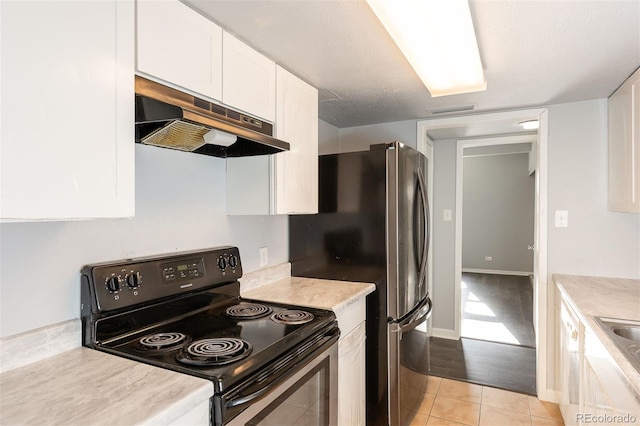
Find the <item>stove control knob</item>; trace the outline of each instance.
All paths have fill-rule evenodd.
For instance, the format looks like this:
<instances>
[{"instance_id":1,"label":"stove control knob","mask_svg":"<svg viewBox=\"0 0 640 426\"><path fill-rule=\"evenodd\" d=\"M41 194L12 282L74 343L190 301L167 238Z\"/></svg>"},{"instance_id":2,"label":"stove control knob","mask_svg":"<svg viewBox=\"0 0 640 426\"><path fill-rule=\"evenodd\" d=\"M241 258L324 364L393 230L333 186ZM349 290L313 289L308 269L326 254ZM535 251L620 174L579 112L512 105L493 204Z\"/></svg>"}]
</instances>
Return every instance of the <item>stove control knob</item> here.
<instances>
[{"instance_id":1,"label":"stove control knob","mask_svg":"<svg viewBox=\"0 0 640 426\"><path fill-rule=\"evenodd\" d=\"M228 261L228 263L231 268L235 268L237 265L237 259L235 255L230 255Z\"/></svg>"},{"instance_id":2,"label":"stove control knob","mask_svg":"<svg viewBox=\"0 0 640 426\"><path fill-rule=\"evenodd\" d=\"M107 289L111 292L116 292L120 290L120 281L121 281L119 276L111 276L106 279L106 285Z\"/></svg>"},{"instance_id":3,"label":"stove control knob","mask_svg":"<svg viewBox=\"0 0 640 426\"><path fill-rule=\"evenodd\" d=\"M129 288L134 289L138 288L141 282L142 278L141 274L138 272L133 272L127 276L126 279L127 284Z\"/></svg>"},{"instance_id":4,"label":"stove control knob","mask_svg":"<svg viewBox=\"0 0 640 426\"><path fill-rule=\"evenodd\" d=\"M226 258L220 257L217 262L219 269L223 270L227 267L227 263L225 259Z\"/></svg>"}]
</instances>

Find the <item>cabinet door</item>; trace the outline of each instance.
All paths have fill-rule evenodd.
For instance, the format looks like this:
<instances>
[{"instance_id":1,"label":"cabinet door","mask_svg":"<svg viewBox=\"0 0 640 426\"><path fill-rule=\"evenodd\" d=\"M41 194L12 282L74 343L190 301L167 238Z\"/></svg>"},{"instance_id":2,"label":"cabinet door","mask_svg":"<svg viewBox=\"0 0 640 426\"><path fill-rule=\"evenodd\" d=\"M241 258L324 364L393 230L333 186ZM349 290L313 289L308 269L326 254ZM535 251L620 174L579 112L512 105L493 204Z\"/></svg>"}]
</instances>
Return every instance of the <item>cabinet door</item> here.
<instances>
[{"instance_id":1,"label":"cabinet door","mask_svg":"<svg viewBox=\"0 0 640 426\"><path fill-rule=\"evenodd\" d=\"M581 384L580 379L582 367L582 355L581 342L583 341L581 328L579 322L571 312L569 307L563 302L561 302L561 319L560 352L561 392L560 408L566 425L577 424L577 416L580 406L580 390Z\"/></svg>"},{"instance_id":2,"label":"cabinet door","mask_svg":"<svg viewBox=\"0 0 640 426\"><path fill-rule=\"evenodd\" d=\"M137 71L202 95L218 100L222 99L222 29L211 21L177 0L137 0Z\"/></svg>"},{"instance_id":3,"label":"cabinet door","mask_svg":"<svg viewBox=\"0 0 640 426\"><path fill-rule=\"evenodd\" d=\"M339 402L338 403L338 426L347 426L366 425L366 420L365 391L366 387L365 380L365 322L362 322L350 333L339 340L338 345L339 356L338 365L339 370L338 381Z\"/></svg>"},{"instance_id":4,"label":"cabinet door","mask_svg":"<svg viewBox=\"0 0 640 426\"><path fill-rule=\"evenodd\" d=\"M318 117L317 90L286 71L278 67L278 104L276 122L276 137L290 143L291 147L290 151L267 156L232 158L226 159L227 183L227 214L232 215L254 215L308 213L318 213Z\"/></svg>"},{"instance_id":5,"label":"cabinet door","mask_svg":"<svg viewBox=\"0 0 640 426\"><path fill-rule=\"evenodd\" d=\"M609 210L625 212L640 212L640 68L608 99L609 134L608 165L609 169L608 196L608 206Z\"/></svg>"},{"instance_id":6,"label":"cabinet door","mask_svg":"<svg viewBox=\"0 0 640 426\"><path fill-rule=\"evenodd\" d=\"M2 2L1 26L2 30L2 115L0 172L1 176L1 218L12 220L92 218L133 216L134 210L134 1L112 1L37 2Z\"/></svg>"},{"instance_id":7,"label":"cabinet door","mask_svg":"<svg viewBox=\"0 0 640 426\"><path fill-rule=\"evenodd\" d=\"M634 75L634 81L632 87L632 97L633 101L632 108L633 122L632 149L633 155L631 159L632 163L632 171L631 206L630 211L633 212L640 213L640 68Z\"/></svg>"},{"instance_id":8,"label":"cabinet door","mask_svg":"<svg viewBox=\"0 0 640 426\"><path fill-rule=\"evenodd\" d=\"M316 89L296 77L281 67L277 67L276 88L277 92L276 131L277 137L292 144L290 151L274 155L276 176L276 214L318 213L318 94Z\"/></svg>"},{"instance_id":9,"label":"cabinet door","mask_svg":"<svg viewBox=\"0 0 640 426\"><path fill-rule=\"evenodd\" d=\"M258 52L249 47L227 32L223 32L223 79L222 100L225 104L271 122L275 122L275 96L276 68L275 63Z\"/></svg>"}]
</instances>

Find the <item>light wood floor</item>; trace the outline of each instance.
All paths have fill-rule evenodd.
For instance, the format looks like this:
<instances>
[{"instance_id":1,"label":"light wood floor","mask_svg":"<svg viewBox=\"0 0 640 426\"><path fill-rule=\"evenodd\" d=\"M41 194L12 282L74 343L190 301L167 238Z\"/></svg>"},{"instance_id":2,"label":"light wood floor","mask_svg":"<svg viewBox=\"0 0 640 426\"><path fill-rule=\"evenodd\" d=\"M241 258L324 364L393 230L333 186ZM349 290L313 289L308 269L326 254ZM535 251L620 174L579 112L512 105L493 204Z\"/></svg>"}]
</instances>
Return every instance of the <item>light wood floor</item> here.
<instances>
[{"instance_id":1,"label":"light wood floor","mask_svg":"<svg viewBox=\"0 0 640 426\"><path fill-rule=\"evenodd\" d=\"M564 424L557 404L541 401L533 396L453 380L430 376L425 395L412 412L412 418L408 424L412 426L464 425L477 426L515 426L522 425L535 426Z\"/></svg>"}]
</instances>

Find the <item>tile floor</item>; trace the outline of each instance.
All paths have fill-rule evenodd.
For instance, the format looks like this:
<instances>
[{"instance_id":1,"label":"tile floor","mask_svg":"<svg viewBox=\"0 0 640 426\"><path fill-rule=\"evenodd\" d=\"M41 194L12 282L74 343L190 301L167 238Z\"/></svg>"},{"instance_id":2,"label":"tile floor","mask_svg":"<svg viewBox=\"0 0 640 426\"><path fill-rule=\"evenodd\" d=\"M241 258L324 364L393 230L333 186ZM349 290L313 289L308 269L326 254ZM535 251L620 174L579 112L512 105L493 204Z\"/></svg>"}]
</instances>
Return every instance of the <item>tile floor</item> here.
<instances>
[{"instance_id":1,"label":"tile floor","mask_svg":"<svg viewBox=\"0 0 640 426\"><path fill-rule=\"evenodd\" d=\"M455 426L459 425L486 426L511 426L526 425L531 426L554 425L564 425L558 405L552 403L540 401L536 397L469 383L429 376L427 384L427 389L425 397L415 405L409 425L414 426Z\"/></svg>"}]
</instances>

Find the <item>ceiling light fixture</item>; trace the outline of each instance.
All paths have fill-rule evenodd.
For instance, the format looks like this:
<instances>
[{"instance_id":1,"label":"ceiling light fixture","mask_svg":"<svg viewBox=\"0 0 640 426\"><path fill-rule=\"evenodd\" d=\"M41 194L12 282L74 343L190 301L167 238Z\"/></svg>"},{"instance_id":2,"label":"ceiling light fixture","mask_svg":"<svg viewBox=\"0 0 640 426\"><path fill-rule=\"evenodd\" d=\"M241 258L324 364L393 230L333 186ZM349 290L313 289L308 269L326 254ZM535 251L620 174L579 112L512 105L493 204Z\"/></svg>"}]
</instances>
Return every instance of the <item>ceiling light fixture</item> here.
<instances>
[{"instance_id":1,"label":"ceiling light fixture","mask_svg":"<svg viewBox=\"0 0 640 426\"><path fill-rule=\"evenodd\" d=\"M480 91L486 90L486 84L475 35L468 0L367 0L369 5L405 56L433 97Z\"/></svg>"},{"instance_id":2,"label":"ceiling light fixture","mask_svg":"<svg viewBox=\"0 0 640 426\"><path fill-rule=\"evenodd\" d=\"M534 130L539 128L539 120L535 119L536 120L528 120L517 123L525 130Z\"/></svg>"}]
</instances>

